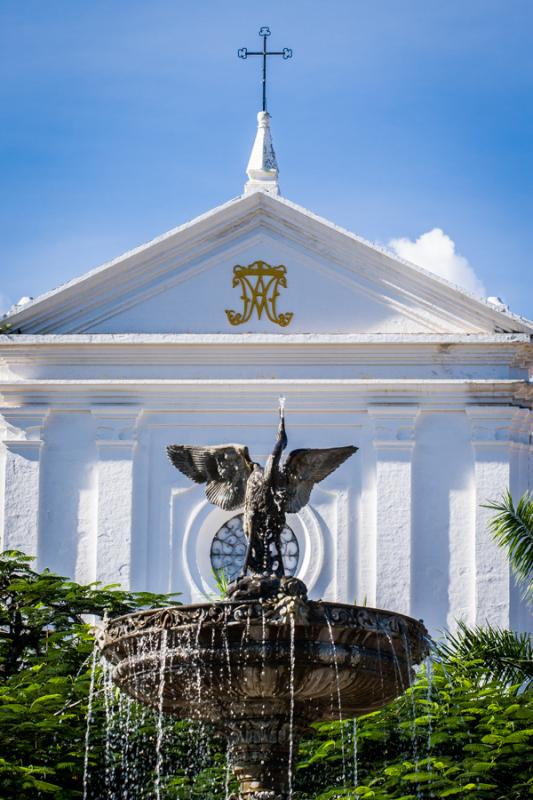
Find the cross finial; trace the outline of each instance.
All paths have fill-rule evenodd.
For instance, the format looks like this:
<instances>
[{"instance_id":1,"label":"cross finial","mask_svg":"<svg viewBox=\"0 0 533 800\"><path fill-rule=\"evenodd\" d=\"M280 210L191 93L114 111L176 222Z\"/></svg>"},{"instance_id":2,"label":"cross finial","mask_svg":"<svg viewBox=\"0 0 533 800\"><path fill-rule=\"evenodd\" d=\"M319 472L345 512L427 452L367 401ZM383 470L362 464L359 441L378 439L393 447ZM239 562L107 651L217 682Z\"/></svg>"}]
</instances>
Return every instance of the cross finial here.
<instances>
[{"instance_id":1,"label":"cross finial","mask_svg":"<svg viewBox=\"0 0 533 800\"><path fill-rule=\"evenodd\" d=\"M292 58L292 49L288 48L284 48L280 51L267 51L267 40L271 33L270 29L264 25L259 31L259 35L263 40L263 51L250 51L246 48L240 48L237 53L239 58L246 59L250 56L261 56L263 60L262 71L262 111L267 112L266 91L266 80L267 56L282 56L284 60Z\"/></svg>"}]
</instances>

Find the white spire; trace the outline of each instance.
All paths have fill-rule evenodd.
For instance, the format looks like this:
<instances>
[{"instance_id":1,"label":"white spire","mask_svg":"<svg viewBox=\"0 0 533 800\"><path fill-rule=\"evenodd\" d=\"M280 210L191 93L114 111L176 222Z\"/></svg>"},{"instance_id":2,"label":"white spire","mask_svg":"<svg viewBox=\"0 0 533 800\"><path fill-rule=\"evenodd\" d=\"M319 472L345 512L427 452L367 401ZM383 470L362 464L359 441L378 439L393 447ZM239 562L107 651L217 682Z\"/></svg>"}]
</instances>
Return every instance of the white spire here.
<instances>
[{"instance_id":1,"label":"white spire","mask_svg":"<svg viewBox=\"0 0 533 800\"><path fill-rule=\"evenodd\" d=\"M257 191L261 191L271 194L278 195L279 191L277 162L270 131L270 116L268 112L262 111L257 114L258 128L248 164L247 169L248 180L244 188L244 193L249 194Z\"/></svg>"}]
</instances>

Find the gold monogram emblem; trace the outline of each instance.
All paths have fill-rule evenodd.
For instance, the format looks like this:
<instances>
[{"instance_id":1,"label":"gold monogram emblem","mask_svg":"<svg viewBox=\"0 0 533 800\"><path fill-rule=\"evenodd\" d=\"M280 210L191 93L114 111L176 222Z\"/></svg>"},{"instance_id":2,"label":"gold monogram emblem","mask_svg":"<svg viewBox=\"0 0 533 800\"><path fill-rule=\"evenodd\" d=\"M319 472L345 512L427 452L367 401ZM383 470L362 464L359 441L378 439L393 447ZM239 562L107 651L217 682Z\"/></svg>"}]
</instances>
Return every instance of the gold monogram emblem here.
<instances>
[{"instance_id":1,"label":"gold monogram emblem","mask_svg":"<svg viewBox=\"0 0 533 800\"><path fill-rule=\"evenodd\" d=\"M287 288L286 267L282 265L273 267L262 261L257 261L247 266L236 265L233 269L233 276L232 287L241 287L241 298L243 302L243 309L241 313L226 309L227 318L231 325L235 326L243 324L250 320L255 309L259 320L265 314L270 321L282 327L288 326L293 317L293 312L277 313L277 301L280 294L280 287Z\"/></svg>"}]
</instances>

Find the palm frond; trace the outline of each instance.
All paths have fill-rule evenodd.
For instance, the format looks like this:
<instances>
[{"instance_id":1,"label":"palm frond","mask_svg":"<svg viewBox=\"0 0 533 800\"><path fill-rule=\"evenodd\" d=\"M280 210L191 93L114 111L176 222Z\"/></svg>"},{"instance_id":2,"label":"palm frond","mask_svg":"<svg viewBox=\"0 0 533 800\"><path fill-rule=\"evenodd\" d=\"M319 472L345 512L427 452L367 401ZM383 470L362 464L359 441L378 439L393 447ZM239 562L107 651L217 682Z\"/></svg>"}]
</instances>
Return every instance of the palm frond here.
<instances>
[{"instance_id":1,"label":"palm frond","mask_svg":"<svg viewBox=\"0 0 533 800\"><path fill-rule=\"evenodd\" d=\"M219 595L220 599L225 599L227 596L229 584L230 582L224 570L222 568L218 569L213 569L212 571Z\"/></svg>"},{"instance_id":2,"label":"palm frond","mask_svg":"<svg viewBox=\"0 0 533 800\"><path fill-rule=\"evenodd\" d=\"M446 638L436 645L437 654L443 660L466 672L481 683L496 681L509 685L531 686L533 682L533 652L531 638L527 633L519 633L489 626L485 627L469 627L463 622L459 622L456 634L447 633Z\"/></svg>"},{"instance_id":3,"label":"palm frond","mask_svg":"<svg viewBox=\"0 0 533 800\"><path fill-rule=\"evenodd\" d=\"M495 540L503 547L507 549L510 563L519 583L523 586L526 599L533 601L533 496L527 492L521 497L515 508L511 494L507 491L500 500L484 506L497 512L489 524Z\"/></svg>"}]
</instances>

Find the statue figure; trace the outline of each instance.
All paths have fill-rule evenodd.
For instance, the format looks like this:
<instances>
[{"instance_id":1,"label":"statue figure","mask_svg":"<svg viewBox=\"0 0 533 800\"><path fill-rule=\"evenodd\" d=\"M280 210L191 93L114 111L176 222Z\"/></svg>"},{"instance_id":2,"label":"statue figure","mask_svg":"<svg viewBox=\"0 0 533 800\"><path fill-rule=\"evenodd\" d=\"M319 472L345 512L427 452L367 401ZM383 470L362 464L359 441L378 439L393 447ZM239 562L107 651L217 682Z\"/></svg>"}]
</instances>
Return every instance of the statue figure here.
<instances>
[{"instance_id":1,"label":"statue figure","mask_svg":"<svg viewBox=\"0 0 533 800\"><path fill-rule=\"evenodd\" d=\"M359 448L350 446L323 449L298 449L291 452L282 465L281 456L287 445L283 404L280 402L280 418L276 442L264 468L252 461L247 446L236 444L228 444L215 446L169 445L167 451L172 464L195 483L206 483L206 496L210 502L226 510L244 509L244 531L248 541L248 546L241 577L249 575L284 577L284 570L281 555L280 537L285 525L286 513L296 513L308 503L313 486L327 477Z\"/></svg>"}]
</instances>

